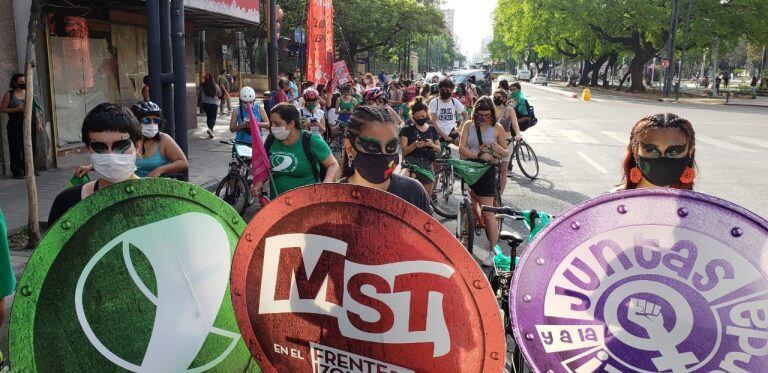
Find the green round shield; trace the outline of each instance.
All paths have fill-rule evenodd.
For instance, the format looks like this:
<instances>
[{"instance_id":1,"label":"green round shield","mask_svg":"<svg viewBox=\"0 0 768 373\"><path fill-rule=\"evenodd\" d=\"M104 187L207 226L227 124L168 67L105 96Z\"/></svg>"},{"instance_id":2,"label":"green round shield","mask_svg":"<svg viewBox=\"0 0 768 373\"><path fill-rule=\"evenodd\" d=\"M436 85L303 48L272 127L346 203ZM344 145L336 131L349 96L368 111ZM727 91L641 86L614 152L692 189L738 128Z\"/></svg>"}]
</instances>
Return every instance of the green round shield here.
<instances>
[{"instance_id":1,"label":"green round shield","mask_svg":"<svg viewBox=\"0 0 768 373\"><path fill-rule=\"evenodd\" d=\"M145 179L123 182L97 192L72 208L50 228L30 259L19 283L12 310L9 341L10 357L15 371L161 371L165 372L240 371L258 370L239 332L231 303L229 277L232 255L246 224L234 209L204 189L190 184L168 179Z\"/></svg>"}]
</instances>

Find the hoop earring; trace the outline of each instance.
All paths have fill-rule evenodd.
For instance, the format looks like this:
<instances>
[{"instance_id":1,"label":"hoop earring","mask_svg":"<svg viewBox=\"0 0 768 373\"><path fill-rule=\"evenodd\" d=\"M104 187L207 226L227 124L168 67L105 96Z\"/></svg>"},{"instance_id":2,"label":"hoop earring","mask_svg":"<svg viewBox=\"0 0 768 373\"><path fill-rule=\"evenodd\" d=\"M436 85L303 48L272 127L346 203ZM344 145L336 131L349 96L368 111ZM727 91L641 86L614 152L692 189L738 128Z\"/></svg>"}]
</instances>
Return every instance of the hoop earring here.
<instances>
[{"instance_id":1,"label":"hoop earring","mask_svg":"<svg viewBox=\"0 0 768 373\"><path fill-rule=\"evenodd\" d=\"M629 176L629 180L634 184L639 184L642 179L642 173L640 169L636 166L630 170Z\"/></svg>"}]
</instances>

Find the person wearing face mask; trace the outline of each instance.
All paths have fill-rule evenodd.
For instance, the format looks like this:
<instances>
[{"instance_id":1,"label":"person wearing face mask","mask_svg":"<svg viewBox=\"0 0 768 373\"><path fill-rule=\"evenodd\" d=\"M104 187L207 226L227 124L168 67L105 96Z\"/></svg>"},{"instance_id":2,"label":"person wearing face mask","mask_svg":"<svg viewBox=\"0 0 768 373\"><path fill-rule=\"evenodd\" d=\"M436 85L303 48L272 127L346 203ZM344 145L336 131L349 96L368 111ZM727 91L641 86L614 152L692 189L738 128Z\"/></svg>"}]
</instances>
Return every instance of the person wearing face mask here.
<instances>
[{"instance_id":1,"label":"person wearing face mask","mask_svg":"<svg viewBox=\"0 0 768 373\"><path fill-rule=\"evenodd\" d=\"M321 109L320 96L319 92L312 88L308 88L303 92L302 97L304 101L304 106L300 109L300 113L302 120L302 128L316 134L321 135L325 133L326 129L325 112Z\"/></svg>"},{"instance_id":2,"label":"person wearing face mask","mask_svg":"<svg viewBox=\"0 0 768 373\"><path fill-rule=\"evenodd\" d=\"M506 134L502 125L498 122L494 108L494 104L491 98L483 95L475 104L472 113L472 119L463 125L459 148L459 152L465 159L477 162L492 163L508 157L510 153L506 143ZM494 206L496 204L495 197L497 192L495 183L496 173L495 167L491 167L477 182L470 187L477 196L477 201L482 205ZM489 242L489 251L477 256L484 266L491 266L495 255L494 248L498 240L498 222L492 212L482 212L485 223L485 232Z\"/></svg>"},{"instance_id":3,"label":"person wearing face mask","mask_svg":"<svg viewBox=\"0 0 768 373\"><path fill-rule=\"evenodd\" d=\"M691 123L687 120L671 113L650 115L642 118L633 126L625 157L622 166L624 172L621 185L614 190L623 190L649 188L670 188L692 190L696 176L695 149L695 133Z\"/></svg>"},{"instance_id":4,"label":"person wearing face mask","mask_svg":"<svg viewBox=\"0 0 768 373\"><path fill-rule=\"evenodd\" d=\"M235 142L251 146L252 144L251 131L250 127L251 119L248 109L252 110L253 116L258 122L258 128L269 129L268 116L263 106L256 101L256 94L253 88L246 86L241 88L239 93L240 103L239 107L233 112L230 121L230 132L235 133Z\"/></svg>"},{"instance_id":5,"label":"person wearing face mask","mask_svg":"<svg viewBox=\"0 0 768 373\"><path fill-rule=\"evenodd\" d=\"M140 101L131 107L132 112L141 125L142 141L136 160L136 169L135 174L140 177L159 177L163 176L180 178L183 173L188 170L188 161L184 153L172 137L158 130L163 120L161 108L153 102ZM78 167L75 173L76 177L82 177L89 172L94 171L93 163L89 165Z\"/></svg>"},{"instance_id":6,"label":"person wearing face mask","mask_svg":"<svg viewBox=\"0 0 768 373\"><path fill-rule=\"evenodd\" d=\"M403 174L414 178L420 182L424 187L428 195L431 195L434 184L434 179L433 164L440 150L439 135L435 127L429 126L428 119L428 109L421 97L417 97L410 106L410 113L411 117L406 125L399 133L404 161L415 167L403 167Z\"/></svg>"},{"instance_id":7,"label":"person wearing face mask","mask_svg":"<svg viewBox=\"0 0 768 373\"><path fill-rule=\"evenodd\" d=\"M128 108L119 105L108 103L102 103L91 110L84 119L81 131L83 141L86 145L94 169L98 175L97 179L82 185L74 186L63 191L56 197L51 208L48 221L49 225L54 224L66 211L79 202L104 188L126 180L140 178L135 174L137 153L142 146L142 128L135 116Z\"/></svg>"},{"instance_id":8,"label":"person wearing face mask","mask_svg":"<svg viewBox=\"0 0 768 373\"><path fill-rule=\"evenodd\" d=\"M269 187L271 199L287 191L303 186L322 182L329 183L335 181L339 166L328 145L319 135L301 129L301 118L298 110L292 105L288 103L281 103L272 108L270 113L271 133L267 138L264 145L270 160L271 168L271 179ZM255 181L250 189L252 196L260 196L264 183Z\"/></svg>"},{"instance_id":9,"label":"person wearing face mask","mask_svg":"<svg viewBox=\"0 0 768 373\"><path fill-rule=\"evenodd\" d=\"M16 74L12 76L10 83L10 89L2 98L2 102L0 105L0 112L8 114L7 132L9 148L10 168L13 178L18 179L23 179L25 175L23 135L23 127L25 106L26 90L26 78L24 74ZM32 144L33 152L36 147L36 132L44 132L37 110L33 110L32 131Z\"/></svg>"},{"instance_id":10,"label":"person wearing face mask","mask_svg":"<svg viewBox=\"0 0 768 373\"><path fill-rule=\"evenodd\" d=\"M514 141L509 143L508 148L511 154L516 142L522 140L521 132L519 128L514 110L507 105L507 94L503 89L499 89L494 92L493 99L495 113L500 123L504 129L506 138L509 139L514 137ZM509 173L511 158L508 156L503 158L500 170L500 190L503 195L506 184L506 179Z\"/></svg>"},{"instance_id":11,"label":"person wearing face mask","mask_svg":"<svg viewBox=\"0 0 768 373\"><path fill-rule=\"evenodd\" d=\"M456 124L460 119L463 124L467 119L467 115L465 107L459 100L453 97L453 93L455 86L451 80L444 79L438 83L439 97L432 100L429 104L430 124L436 126L442 142L447 145L451 143L458 144L459 133L456 129Z\"/></svg>"},{"instance_id":12,"label":"person wearing face mask","mask_svg":"<svg viewBox=\"0 0 768 373\"><path fill-rule=\"evenodd\" d=\"M369 187L388 192L397 196L419 208L429 215L433 213L429 198L422 185L417 181L394 173L399 161L399 143L395 121L383 107L364 105L356 108L350 119L342 157L344 165L340 182Z\"/></svg>"}]
</instances>

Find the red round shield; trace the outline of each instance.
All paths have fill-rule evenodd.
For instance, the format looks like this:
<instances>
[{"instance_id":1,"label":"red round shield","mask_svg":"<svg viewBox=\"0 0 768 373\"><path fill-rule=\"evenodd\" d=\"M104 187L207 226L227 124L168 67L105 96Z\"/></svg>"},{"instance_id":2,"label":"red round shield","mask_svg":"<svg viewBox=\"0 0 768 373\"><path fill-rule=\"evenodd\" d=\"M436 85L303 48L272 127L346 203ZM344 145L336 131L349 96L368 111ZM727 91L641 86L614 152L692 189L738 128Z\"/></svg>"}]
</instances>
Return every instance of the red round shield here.
<instances>
[{"instance_id":1,"label":"red round shield","mask_svg":"<svg viewBox=\"0 0 768 373\"><path fill-rule=\"evenodd\" d=\"M433 372L438 371L493 372L502 370L505 353L504 333L498 306L485 276L470 255L442 225L412 205L391 194L368 188L344 184L321 184L297 189L282 195L264 208L249 224L237 247L232 267L231 292L238 324L246 343L264 371L298 372L363 371Z\"/></svg>"}]
</instances>

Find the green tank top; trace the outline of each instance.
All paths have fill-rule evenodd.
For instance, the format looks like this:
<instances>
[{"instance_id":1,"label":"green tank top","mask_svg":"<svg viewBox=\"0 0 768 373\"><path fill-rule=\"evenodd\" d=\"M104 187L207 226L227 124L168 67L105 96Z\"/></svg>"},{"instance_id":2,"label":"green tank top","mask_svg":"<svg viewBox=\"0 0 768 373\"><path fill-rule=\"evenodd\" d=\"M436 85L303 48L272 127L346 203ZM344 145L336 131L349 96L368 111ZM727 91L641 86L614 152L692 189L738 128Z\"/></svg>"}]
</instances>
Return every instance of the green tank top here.
<instances>
[{"instance_id":1,"label":"green tank top","mask_svg":"<svg viewBox=\"0 0 768 373\"><path fill-rule=\"evenodd\" d=\"M342 113L343 112L350 112L354 111L356 104L357 106L357 101L354 97L350 96L350 99L348 103L345 103L342 97L339 98L339 107Z\"/></svg>"}]
</instances>

